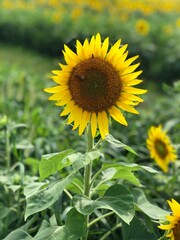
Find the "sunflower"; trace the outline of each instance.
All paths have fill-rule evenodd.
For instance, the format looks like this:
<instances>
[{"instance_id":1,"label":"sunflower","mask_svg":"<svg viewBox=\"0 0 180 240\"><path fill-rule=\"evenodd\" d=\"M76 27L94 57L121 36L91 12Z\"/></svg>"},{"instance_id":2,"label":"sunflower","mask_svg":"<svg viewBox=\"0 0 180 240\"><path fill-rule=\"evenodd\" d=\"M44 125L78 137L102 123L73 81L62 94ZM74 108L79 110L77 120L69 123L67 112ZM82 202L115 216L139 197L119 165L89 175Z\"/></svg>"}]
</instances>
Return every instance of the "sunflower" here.
<instances>
[{"instance_id":1,"label":"sunflower","mask_svg":"<svg viewBox=\"0 0 180 240\"><path fill-rule=\"evenodd\" d=\"M173 201L167 201L172 211L172 215L170 215L166 216L166 217L169 222L167 225L162 225L158 226L160 229L168 231L167 232L166 237L171 240L179 240L180 238L180 204L173 199L171 200Z\"/></svg>"},{"instance_id":2,"label":"sunflower","mask_svg":"<svg viewBox=\"0 0 180 240\"><path fill-rule=\"evenodd\" d=\"M150 28L149 24L146 20L142 19L141 19L137 20L137 21L135 25L135 28L137 32L141 35L146 36L148 33Z\"/></svg>"},{"instance_id":3,"label":"sunflower","mask_svg":"<svg viewBox=\"0 0 180 240\"><path fill-rule=\"evenodd\" d=\"M155 160L161 169L165 172L169 171L168 170L168 165L170 161L175 161L177 157L176 152L176 151L172 145L169 138L166 134L166 131L163 131L161 125L160 125L157 127L152 126L149 131L148 133L148 137L146 141L147 145L148 150L149 148L151 158Z\"/></svg>"},{"instance_id":4,"label":"sunflower","mask_svg":"<svg viewBox=\"0 0 180 240\"><path fill-rule=\"evenodd\" d=\"M139 112L133 107L143 101L138 95L147 92L143 89L133 87L143 81L136 78L143 72L139 71L134 72L139 65L139 63L131 65L138 57L137 55L126 60L128 53L126 50L128 44L121 46L121 40L118 40L109 50L109 38L106 38L102 43L101 36L99 33L95 36L92 36L89 42L87 38L82 45L77 39L76 44L76 53L75 53L65 45L63 53L66 64L59 64L61 69L53 71L54 76L52 78L57 84L56 86L44 89L46 92L54 94L48 99L55 101L57 106L64 106L64 108L60 115L60 116L64 116L68 115L68 124L73 124L73 130L77 128L80 136L87 126L90 122L92 137L95 137L98 128L102 139L109 133L109 116L121 124L127 126L127 122L121 110L137 114Z\"/></svg>"}]
</instances>

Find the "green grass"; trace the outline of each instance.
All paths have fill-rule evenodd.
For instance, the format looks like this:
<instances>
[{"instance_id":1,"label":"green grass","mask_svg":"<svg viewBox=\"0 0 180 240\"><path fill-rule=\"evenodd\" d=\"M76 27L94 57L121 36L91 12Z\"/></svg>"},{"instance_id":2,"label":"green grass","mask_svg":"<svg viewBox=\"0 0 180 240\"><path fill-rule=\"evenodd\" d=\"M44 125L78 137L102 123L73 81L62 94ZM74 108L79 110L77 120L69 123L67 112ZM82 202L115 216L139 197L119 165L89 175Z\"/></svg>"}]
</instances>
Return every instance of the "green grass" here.
<instances>
[{"instance_id":1,"label":"green grass","mask_svg":"<svg viewBox=\"0 0 180 240\"><path fill-rule=\"evenodd\" d=\"M0 81L1 85L2 83L1 94L1 98L4 94L4 99L2 99L0 103L9 101L11 103L16 100L20 101L23 100L22 97L28 97L28 100L33 104L39 100L47 97L45 93L43 92L43 88L49 84L52 70L58 68L58 59L49 58L45 56L40 55L35 52L25 49L19 46L4 45L0 44L0 59L4 59L3 60L0 67L0 74L1 72Z\"/></svg>"}]
</instances>

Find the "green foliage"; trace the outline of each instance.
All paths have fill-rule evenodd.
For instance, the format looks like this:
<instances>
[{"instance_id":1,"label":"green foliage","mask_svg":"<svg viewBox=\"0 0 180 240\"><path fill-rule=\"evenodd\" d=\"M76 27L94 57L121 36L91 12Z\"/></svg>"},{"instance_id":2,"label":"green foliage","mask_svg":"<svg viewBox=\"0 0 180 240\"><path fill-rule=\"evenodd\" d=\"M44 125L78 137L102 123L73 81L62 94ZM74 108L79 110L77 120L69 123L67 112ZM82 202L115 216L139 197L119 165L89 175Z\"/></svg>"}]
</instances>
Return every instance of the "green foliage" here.
<instances>
[{"instance_id":1,"label":"green foliage","mask_svg":"<svg viewBox=\"0 0 180 240\"><path fill-rule=\"evenodd\" d=\"M139 107L140 115L136 116L126 115L129 124L128 128L117 125L114 121L110 128L111 135L107 136L105 141L100 141L98 135L95 140L95 149L85 154L86 139L83 135L80 141L76 132L69 131L70 127L64 124L64 119L59 118L59 110L55 111L50 103L45 105L47 96L43 93L44 83L48 76L50 69L54 69L54 60L32 54L20 48L3 47L0 55L1 59L8 59L7 63L3 61L0 67L0 107L2 111L0 119L0 239L9 240L32 239L36 240L53 239L73 240L80 239L86 235L86 218L89 214L89 222L88 226L90 239L121 239L126 240L157 239L162 236L157 227L159 219L163 221L169 209L165 200L173 198L180 202L179 182L180 178L180 167L179 160L171 164L168 173L164 174L150 157L145 144L148 129L152 125L162 124L167 131L179 154L179 135L180 125L179 118L180 90L178 81L171 86L164 85L162 93L151 87L148 94L144 98L145 102ZM93 163L93 175L91 180L89 196L84 196L84 169L89 163Z\"/></svg>"},{"instance_id":2,"label":"green foliage","mask_svg":"<svg viewBox=\"0 0 180 240\"><path fill-rule=\"evenodd\" d=\"M143 239L150 240L157 240L157 236L153 233L152 232L148 232L146 228L144 223L136 217L132 220L131 225L126 225L128 224L123 223L122 230L123 236L123 240L145 240Z\"/></svg>"},{"instance_id":3,"label":"green foliage","mask_svg":"<svg viewBox=\"0 0 180 240\"><path fill-rule=\"evenodd\" d=\"M135 204L138 209L146 214L152 219L156 219L157 220L162 218L160 217L163 217L169 214L169 212L164 210L161 208L150 203L146 198L142 190L137 189L133 189L134 200Z\"/></svg>"},{"instance_id":4,"label":"green foliage","mask_svg":"<svg viewBox=\"0 0 180 240\"><path fill-rule=\"evenodd\" d=\"M57 171L59 171L64 168L70 166L72 164L69 160L68 155L72 153L74 151L72 150L66 150L60 153L57 153L45 155L42 156L42 159L39 166L39 171L41 179L41 180L45 178L46 178L52 174Z\"/></svg>"},{"instance_id":5,"label":"green foliage","mask_svg":"<svg viewBox=\"0 0 180 240\"><path fill-rule=\"evenodd\" d=\"M80 213L74 208L73 208L68 212L67 217L65 224L69 231L69 236L68 240L74 240L78 239L83 236L85 235L86 229L85 220L84 215L83 215Z\"/></svg>"},{"instance_id":6,"label":"green foliage","mask_svg":"<svg viewBox=\"0 0 180 240\"><path fill-rule=\"evenodd\" d=\"M31 215L38 212L43 210L49 207L56 202L63 191L67 185L71 183L71 182L75 176L75 174L73 173L69 175L66 178L61 181L57 182L53 182L48 186L44 188L40 189L39 188L37 192L33 191L34 192L26 196L27 206L25 214L25 219Z\"/></svg>"},{"instance_id":7,"label":"green foliage","mask_svg":"<svg viewBox=\"0 0 180 240\"><path fill-rule=\"evenodd\" d=\"M124 187L121 185L116 185L109 187L103 196L94 201L87 198L88 197L80 196L75 196L74 199L76 209L81 213L85 215L89 215L92 214L95 209L107 209L112 211L125 222L129 224L132 219L134 215L134 210L133 197L129 191Z\"/></svg>"}]
</instances>

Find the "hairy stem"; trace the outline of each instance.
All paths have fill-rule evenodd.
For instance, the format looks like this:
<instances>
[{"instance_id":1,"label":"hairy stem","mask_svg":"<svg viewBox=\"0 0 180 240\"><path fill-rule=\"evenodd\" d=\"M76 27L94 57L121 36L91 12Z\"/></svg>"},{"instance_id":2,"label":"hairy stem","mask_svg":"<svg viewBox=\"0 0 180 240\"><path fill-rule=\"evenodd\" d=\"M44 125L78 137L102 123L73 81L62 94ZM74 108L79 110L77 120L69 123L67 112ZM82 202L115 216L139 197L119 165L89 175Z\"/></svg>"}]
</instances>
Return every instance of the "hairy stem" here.
<instances>
[{"instance_id":1,"label":"hairy stem","mask_svg":"<svg viewBox=\"0 0 180 240\"><path fill-rule=\"evenodd\" d=\"M112 229L105 234L104 233L103 237L100 238L100 240L104 240L114 231L118 228L121 227L122 224L120 223L118 224L112 228Z\"/></svg>"},{"instance_id":2,"label":"hairy stem","mask_svg":"<svg viewBox=\"0 0 180 240\"><path fill-rule=\"evenodd\" d=\"M90 186L91 181L92 167L92 163L88 163L90 164L86 165L84 172L84 195L88 197L90 196L90 192L91 184ZM91 151L93 149L94 145L94 140L91 133L91 126L89 125L87 133L87 152ZM89 215L85 216L85 222L87 229L86 233L83 239L83 240L87 240L88 236L88 227L89 219Z\"/></svg>"},{"instance_id":3,"label":"hairy stem","mask_svg":"<svg viewBox=\"0 0 180 240\"><path fill-rule=\"evenodd\" d=\"M88 227L90 227L97 222L104 218L113 214L115 213L113 212L109 212L105 214L100 216L92 221L88 224Z\"/></svg>"}]
</instances>

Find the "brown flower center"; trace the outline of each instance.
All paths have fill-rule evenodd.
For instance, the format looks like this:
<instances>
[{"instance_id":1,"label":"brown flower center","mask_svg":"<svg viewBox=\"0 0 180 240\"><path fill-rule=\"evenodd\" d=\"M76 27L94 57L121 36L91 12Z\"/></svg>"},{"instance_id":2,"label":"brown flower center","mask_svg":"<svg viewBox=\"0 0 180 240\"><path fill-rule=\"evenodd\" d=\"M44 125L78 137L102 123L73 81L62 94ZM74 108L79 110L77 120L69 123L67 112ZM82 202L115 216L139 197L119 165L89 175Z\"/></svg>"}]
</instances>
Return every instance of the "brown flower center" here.
<instances>
[{"instance_id":1,"label":"brown flower center","mask_svg":"<svg viewBox=\"0 0 180 240\"><path fill-rule=\"evenodd\" d=\"M166 157L168 153L167 148L165 144L165 143L160 140L156 140L155 145L156 150L158 154L161 158L165 158Z\"/></svg>"},{"instance_id":2,"label":"brown flower center","mask_svg":"<svg viewBox=\"0 0 180 240\"><path fill-rule=\"evenodd\" d=\"M180 240L180 221L179 221L173 230L174 238L174 240Z\"/></svg>"},{"instance_id":3,"label":"brown flower center","mask_svg":"<svg viewBox=\"0 0 180 240\"><path fill-rule=\"evenodd\" d=\"M105 111L115 104L118 99L119 99L121 91L121 81L120 77L118 73L111 64L100 58L96 58L92 56L92 57L81 62L74 67L71 73L68 84L69 85L69 89L71 93L73 99L77 105L85 110L92 112L96 112Z\"/></svg>"}]
</instances>

